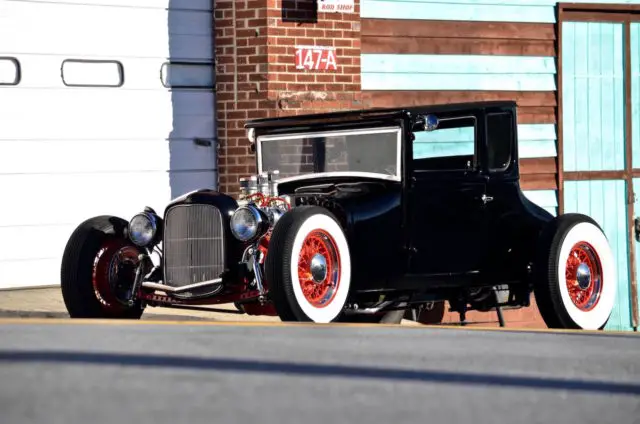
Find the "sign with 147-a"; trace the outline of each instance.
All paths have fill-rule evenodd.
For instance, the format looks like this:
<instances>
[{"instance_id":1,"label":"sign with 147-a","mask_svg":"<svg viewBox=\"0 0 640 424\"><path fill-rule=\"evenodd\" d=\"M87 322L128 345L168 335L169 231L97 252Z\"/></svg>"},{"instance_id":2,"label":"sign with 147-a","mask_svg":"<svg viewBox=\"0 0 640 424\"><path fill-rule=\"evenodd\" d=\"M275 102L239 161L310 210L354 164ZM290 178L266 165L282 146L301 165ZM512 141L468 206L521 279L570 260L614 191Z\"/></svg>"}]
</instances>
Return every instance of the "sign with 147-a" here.
<instances>
[{"instance_id":1,"label":"sign with 147-a","mask_svg":"<svg viewBox=\"0 0 640 424\"><path fill-rule=\"evenodd\" d=\"M295 59L296 69L303 70L337 70L337 64L335 48L326 46L296 46L295 55Z\"/></svg>"}]
</instances>

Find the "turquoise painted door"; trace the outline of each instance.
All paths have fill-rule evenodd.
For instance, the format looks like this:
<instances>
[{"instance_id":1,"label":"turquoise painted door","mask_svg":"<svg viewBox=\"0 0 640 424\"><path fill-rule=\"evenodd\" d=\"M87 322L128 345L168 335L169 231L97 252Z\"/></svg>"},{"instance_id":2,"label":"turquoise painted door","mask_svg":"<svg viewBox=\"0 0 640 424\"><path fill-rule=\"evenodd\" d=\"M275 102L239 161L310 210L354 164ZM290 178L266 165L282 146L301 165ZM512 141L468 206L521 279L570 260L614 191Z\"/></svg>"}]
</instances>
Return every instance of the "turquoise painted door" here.
<instances>
[{"instance_id":1,"label":"turquoise painted door","mask_svg":"<svg viewBox=\"0 0 640 424\"><path fill-rule=\"evenodd\" d=\"M634 217L640 216L640 113L640 23L634 22L630 23L631 58L630 62L631 70L631 99L632 109L631 113L632 127L632 162L634 178L633 180L634 202ZM640 280L637 275L640 271L640 243L636 243L635 239L631 241L636 245L635 259L636 281ZM636 300L638 309L640 309L640 296Z\"/></svg>"},{"instance_id":2,"label":"turquoise painted door","mask_svg":"<svg viewBox=\"0 0 640 424\"><path fill-rule=\"evenodd\" d=\"M617 263L617 302L606 329L613 330L632 330L632 313L630 297L629 218L627 208L629 180L625 171L626 118L625 101L625 22L562 22L562 42L563 168L565 175L563 189L564 213L579 212L591 216L601 225L611 244Z\"/></svg>"}]
</instances>

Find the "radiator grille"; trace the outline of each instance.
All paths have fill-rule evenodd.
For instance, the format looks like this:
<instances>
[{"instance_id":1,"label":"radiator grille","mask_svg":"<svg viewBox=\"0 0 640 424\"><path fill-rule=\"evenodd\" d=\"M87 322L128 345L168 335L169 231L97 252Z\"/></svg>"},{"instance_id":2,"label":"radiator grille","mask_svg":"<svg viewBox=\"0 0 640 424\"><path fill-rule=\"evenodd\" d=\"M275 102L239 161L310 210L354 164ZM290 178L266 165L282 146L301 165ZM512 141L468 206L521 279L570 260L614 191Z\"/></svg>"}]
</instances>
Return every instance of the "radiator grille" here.
<instances>
[{"instance_id":1,"label":"radiator grille","mask_svg":"<svg viewBox=\"0 0 640 424\"><path fill-rule=\"evenodd\" d=\"M166 214L163 243L165 284L177 287L218 278L224 270L224 241L223 222L221 212L216 208L210 205L196 204L198 205L180 205L172 207Z\"/></svg>"}]
</instances>

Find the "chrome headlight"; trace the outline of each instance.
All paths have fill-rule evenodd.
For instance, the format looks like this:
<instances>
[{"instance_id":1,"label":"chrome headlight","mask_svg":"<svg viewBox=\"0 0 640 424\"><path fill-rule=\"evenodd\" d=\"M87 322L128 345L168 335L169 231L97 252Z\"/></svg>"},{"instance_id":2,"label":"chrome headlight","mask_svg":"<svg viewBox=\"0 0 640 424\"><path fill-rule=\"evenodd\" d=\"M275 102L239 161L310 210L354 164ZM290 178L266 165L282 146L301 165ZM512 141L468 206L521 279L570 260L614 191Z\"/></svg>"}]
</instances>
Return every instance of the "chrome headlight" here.
<instances>
[{"instance_id":1,"label":"chrome headlight","mask_svg":"<svg viewBox=\"0 0 640 424\"><path fill-rule=\"evenodd\" d=\"M129 237L133 243L141 247L148 246L153 240L157 232L158 226L155 215L147 212L143 212L134 216L129 223Z\"/></svg>"},{"instance_id":2,"label":"chrome headlight","mask_svg":"<svg viewBox=\"0 0 640 424\"><path fill-rule=\"evenodd\" d=\"M239 240L244 242L254 240L264 234L268 228L268 224L265 214L253 205L249 204L237 209L231 218L230 223L232 234Z\"/></svg>"}]
</instances>

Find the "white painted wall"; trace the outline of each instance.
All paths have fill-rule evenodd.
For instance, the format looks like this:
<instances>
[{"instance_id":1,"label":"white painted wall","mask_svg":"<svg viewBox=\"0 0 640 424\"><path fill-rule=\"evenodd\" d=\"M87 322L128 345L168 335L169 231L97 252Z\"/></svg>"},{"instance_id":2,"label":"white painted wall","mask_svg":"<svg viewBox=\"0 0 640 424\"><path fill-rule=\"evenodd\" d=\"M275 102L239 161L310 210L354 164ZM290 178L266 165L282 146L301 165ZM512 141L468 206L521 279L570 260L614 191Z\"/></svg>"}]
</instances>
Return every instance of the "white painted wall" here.
<instances>
[{"instance_id":1,"label":"white painted wall","mask_svg":"<svg viewBox=\"0 0 640 424\"><path fill-rule=\"evenodd\" d=\"M0 0L0 57L15 57L21 64L21 82L16 86L0 85L0 256L0 288L48 285L58 284L61 255L69 235L82 220L98 214L113 214L128 218L148 204L160 211L171 198L196 188L216 187L216 174L213 75L212 65L213 45L211 0ZM122 87L66 87L60 75L64 59L119 61L123 67L124 79ZM91 65L73 63L73 70L65 66L65 80L104 81L118 80L117 66L112 63ZM168 60L205 62L200 68L172 68L171 81L200 81L207 88L171 90L162 85L161 67ZM12 72L10 64L0 59L0 77ZM212 140L212 147L195 146L194 137Z\"/></svg>"}]
</instances>

